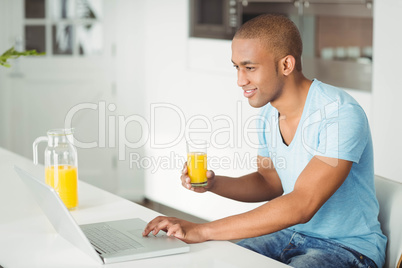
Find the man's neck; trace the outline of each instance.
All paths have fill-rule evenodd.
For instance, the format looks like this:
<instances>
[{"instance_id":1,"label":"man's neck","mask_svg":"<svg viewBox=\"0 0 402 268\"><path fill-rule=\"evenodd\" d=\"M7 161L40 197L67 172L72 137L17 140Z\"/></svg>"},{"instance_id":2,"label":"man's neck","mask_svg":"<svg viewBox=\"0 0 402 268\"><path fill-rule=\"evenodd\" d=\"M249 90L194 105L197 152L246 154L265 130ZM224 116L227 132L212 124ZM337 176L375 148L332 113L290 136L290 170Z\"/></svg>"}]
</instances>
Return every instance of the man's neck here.
<instances>
[{"instance_id":1,"label":"man's neck","mask_svg":"<svg viewBox=\"0 0 402 268\"><path fill-rule=\"evenodd\" d=\"M270 104L277 109L280 115L280 119L283 119L289 121L300 119L301 115L302 115L306 99L307 99L308 92L312 82L303 76L298 79L287 80L285 86L284 84L283 92L280 98L279 98Z\"/></svg>"}]
</instances>

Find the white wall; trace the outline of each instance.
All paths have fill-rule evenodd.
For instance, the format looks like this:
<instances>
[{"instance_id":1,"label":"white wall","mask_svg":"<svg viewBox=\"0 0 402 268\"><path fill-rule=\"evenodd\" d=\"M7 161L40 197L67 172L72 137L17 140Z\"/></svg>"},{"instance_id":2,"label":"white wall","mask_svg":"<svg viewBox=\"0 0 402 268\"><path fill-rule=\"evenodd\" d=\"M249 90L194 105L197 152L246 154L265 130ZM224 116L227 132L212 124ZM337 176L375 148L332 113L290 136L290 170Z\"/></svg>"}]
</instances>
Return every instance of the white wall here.
<instances>
[{"instance_id":1,"label":"white wall","mask_svg":"<svg viewBox=\"0 0 402 268\"><path fill-rule=\"evenodd\" d=\"M9 36L9 28L4 26L8 25L9 16L9 12L4 12L0 17L0 28L3 38L0 38L0 55L4 53L8 49L10 48L10 43L5 36ZM0 100L7 98L6 94L4 90L5 84L5 76L10 73L10 70L0 66ZM7 108L5 103L4 105L0 105L0 125L5 128ZM6 138L5 131L0 131L0 144L5 144ZM0 10L4 11L6 8L6 0L0 0Z\"/></svg>"},{"instance_id":2,"label":"white wall","mask_svg":"<svg viewBox=\"0 0 402 268\"><path fill-rule=\"evenodd\" d=\"M143 116L146 108L144 100L146 98L145 81L145 57L144 53L146 45L144 41L145 29L146 1L118 0L116 3L116 43L115 47L116 53L116 89L117 93L116 98L116 114L126 119L133 115ZM128 156L132 153L143 154L143 148L126 148L124 153L125 159L117 161L119 182L118 189L118 194L129 199L141 199L144 195L144 171L133 166L130 167ZM123 142L121 139L128 142L134 142L140 139L141 128L134 120L130 123L127 119L125 126L119 123L119 127L124 128L124 132L120 128L118 135L118 142ZM123 156L119 153L118 160Z\"/></svg>"},{"instance_id":3,"label":"white wall","mask_svg":"<svg viewBox=\"0 0 402 268\"><path fill-rule=\"evenodd\" d=\"M373 74L373 127L372 125L373 133L375 156L375 173L390 179L402 182L402 166L400 162L402 149L402 128L401 111L402 89L401 68L402 56L401 52L402 44L402 36L396 25L402 25L402 1L398 0L384 0L380 1L374 1L374 36L373 55L374 59Z\"/></svg>"}]
</instances>

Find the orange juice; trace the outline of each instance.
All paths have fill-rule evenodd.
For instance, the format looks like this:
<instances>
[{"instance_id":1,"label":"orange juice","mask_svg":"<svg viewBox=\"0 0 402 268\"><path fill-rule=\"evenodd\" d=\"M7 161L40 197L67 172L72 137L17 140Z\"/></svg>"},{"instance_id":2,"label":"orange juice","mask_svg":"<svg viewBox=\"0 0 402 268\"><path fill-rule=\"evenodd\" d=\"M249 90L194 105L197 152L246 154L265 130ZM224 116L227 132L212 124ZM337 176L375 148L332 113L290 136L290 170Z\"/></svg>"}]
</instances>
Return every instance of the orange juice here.
<instances>
[{"instance_id":1,"label":"orange juice","mask_svg":"<svg viewBox=\"0 0 402 268\"><path fill-rule=\"evenodd\" d=\"M188 174L190 178L192 186L203 186L207 185L207 175L206 177L207 169L207 155L206 153L196 152L192 152L187 154L187 160Z\"/></svg>"},{"instance_id":2,"label":"orange juice","mask_svg":"<svg viewBox=\"0 0 402 268\"><path fill-rule=\"evenodd\" d=\"M77 177L77 167L70 165L61 165L54 167L55 166L45 167L45 174L46 184L54 188L59 195L61 199L68 209L74 209L78 204L78 200Z\"/></svg>"}]
</instances>

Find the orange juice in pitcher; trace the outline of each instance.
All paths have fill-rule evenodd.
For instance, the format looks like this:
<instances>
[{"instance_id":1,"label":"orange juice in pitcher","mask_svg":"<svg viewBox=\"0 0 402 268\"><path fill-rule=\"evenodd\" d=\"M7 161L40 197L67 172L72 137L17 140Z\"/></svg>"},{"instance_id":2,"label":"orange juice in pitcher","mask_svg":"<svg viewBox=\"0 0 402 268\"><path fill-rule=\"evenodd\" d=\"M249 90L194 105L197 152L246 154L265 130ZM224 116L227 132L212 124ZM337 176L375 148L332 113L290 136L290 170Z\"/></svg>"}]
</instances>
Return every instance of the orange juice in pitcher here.
<instances>
[{"instance_id":1,"label":"orange juice in pitcher","mask_svg":"<svg viewBox=\"0 0 402 268\"><path fill-rule=\"evenodd\" d=\"M40 142L47 142L47 146L45 150L44 162L45 168L45 182L50 186L54 188L67 208L71 210L78 206L78 187L77 152L75 147L73 144L72 129L54 129L48 131L47 136L40 137L35 140L33 144L33 148L34 156L33 154L34 164L38 164L38 158L37 147Z\"/></svg>"},{"instance_id":2,"label":"orange juice in pitcher","mask_svg":"<svg viewBox=\"0 0 402 268\"><path fill-rule=\"evenodd\" d=\"M70 165L61 165L57 166L50 166L45 168L45 180L48 185L54 188L59 195L61 199L68 209L75 208L78 204L77 174L77 167Z\"/></svg>"}]
</instances>

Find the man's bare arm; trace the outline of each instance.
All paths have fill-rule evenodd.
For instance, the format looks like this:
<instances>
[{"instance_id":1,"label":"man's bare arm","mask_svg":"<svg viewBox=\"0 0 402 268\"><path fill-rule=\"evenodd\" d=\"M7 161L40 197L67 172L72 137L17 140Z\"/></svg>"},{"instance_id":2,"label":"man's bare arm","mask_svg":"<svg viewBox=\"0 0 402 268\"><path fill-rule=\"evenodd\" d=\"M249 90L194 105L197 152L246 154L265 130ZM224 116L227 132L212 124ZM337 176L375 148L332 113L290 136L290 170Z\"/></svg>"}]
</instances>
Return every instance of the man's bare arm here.
<instances>
[{"instance_id":1,"label":"man's bare arm","mask_svg":"<svg viewBox=\"0 0 402 268\"><path fill-rule=\"evenodd\" d=\"M349 161L323 157L314 157L309 163L298 178L293 191L291 193L278 197L251 211L208 223L202 224L195 224L174 218L159 217L150 222L144 231L144 235L148 235L151 231L155 234L161 230L166 230L171 235L190 243L200 242L208 240L220 240L239 239L258 236L275 232L294 225L308 222L325 202L331 197L347 178L353 163Z\"/></svg>"},{"instance_id":2,"label":"man's bare arm","mask_svg":"<svg viewBox=\"0 0 402 268\"><path fill-rule=\"evenodd\" d=\"M215 184L209 191L213 192L219 195L236 200L246 202L259 202L268 201L282 195L283 193L282 185L279 177L274 167L271 159L267 157L258 156L258 171L238 178L233 178L217 176Z\"/></svg>"},{"instance_id":3,"label":"man's bare arm","mask_svg":"<svg viewBox=\"0 0 402 268\"><path fill-rule=\"evenodd\" d=\"M258 170L259 171L236 178L221 176L217 176L211 171L207 171L208 183L206 187L197 187L193 188L190 183L190 178L188 177L186 164L184 167L183 172L181 177L182 185L186 188L200 193L208 191L215 193L221 196L240 201L247 202L258 202L267 201L282 195L283 191L280 179L270 158L266 157L258 156L257 160Z\"/></svg>"}]
</instances>

